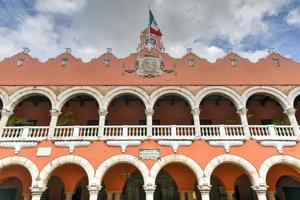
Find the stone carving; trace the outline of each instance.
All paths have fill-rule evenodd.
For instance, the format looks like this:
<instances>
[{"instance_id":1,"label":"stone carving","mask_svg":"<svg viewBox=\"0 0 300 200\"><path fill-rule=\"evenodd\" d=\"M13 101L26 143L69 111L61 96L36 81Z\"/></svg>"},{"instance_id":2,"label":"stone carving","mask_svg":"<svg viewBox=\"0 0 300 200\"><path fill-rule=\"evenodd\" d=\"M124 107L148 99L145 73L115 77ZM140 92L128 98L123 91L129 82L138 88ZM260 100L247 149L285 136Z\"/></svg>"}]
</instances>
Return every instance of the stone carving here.
<instances>
[{"instance_id":1,"label":"stone carving","mask_svg":"<svg viewBox=\"0 0 300 200\"><path fill-rule=\"evenodd\" d=\"M137 75L142 76L146 76L150 77L159 76L162 74L164 65L160 57L141 56L137 59L136 63L137 71L136 70Z\"/></svg>"}]
</instances>

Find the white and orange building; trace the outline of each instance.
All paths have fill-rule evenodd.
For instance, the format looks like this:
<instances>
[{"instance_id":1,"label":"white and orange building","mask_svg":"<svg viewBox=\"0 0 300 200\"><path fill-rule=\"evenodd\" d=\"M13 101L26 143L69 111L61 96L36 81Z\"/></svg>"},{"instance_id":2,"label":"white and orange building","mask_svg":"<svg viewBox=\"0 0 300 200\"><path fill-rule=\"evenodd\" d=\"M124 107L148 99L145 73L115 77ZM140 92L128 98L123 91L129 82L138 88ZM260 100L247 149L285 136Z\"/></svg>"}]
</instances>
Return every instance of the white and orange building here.
<instances>
[{"instance_id":1,"label":"white and orange building","mask_svg":"<svg viewBox=\"0 0 300 200\"><path fill-rule=\"evenodd\" d=\"M1 111L0 132L0 199L11 200L157 200L257 200L294 200L300 198L300 146L298 142L300 134L298 123L300 119L300 64L271 51L269 56L254 63L231 52L227 56L212 63L200 58L189 49L184 57L177 59L170 56L165 52L159 36L151 35L146 30L141 33L140 43L137 51L125 58L116 58L110 49L103 55L86 63L72 56L70 49L55 58L42 62L29 56L27 48L21 53L0 62L0 107Z\"/></svg>"}]
</instances>

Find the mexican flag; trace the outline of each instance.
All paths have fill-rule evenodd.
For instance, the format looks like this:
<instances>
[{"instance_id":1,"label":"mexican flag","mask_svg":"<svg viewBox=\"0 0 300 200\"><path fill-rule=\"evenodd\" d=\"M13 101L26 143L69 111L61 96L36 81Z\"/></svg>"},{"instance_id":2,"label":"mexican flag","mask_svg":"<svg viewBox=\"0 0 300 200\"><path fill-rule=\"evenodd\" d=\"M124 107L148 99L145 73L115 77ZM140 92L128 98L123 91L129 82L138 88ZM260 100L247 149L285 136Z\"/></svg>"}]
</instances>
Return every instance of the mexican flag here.
<instances>
[{"instance_id":1,"label":"mexican flag","mask_svg":"<svg viewBox=\"0 0 300 200\"><path fill-rule=\"evenodd\" d=\"M149 25L150 33L158 36L162 36L162 34L155 19L154 18L154 17L151 10L149 8Z\"/></svg>"}]
</instances>

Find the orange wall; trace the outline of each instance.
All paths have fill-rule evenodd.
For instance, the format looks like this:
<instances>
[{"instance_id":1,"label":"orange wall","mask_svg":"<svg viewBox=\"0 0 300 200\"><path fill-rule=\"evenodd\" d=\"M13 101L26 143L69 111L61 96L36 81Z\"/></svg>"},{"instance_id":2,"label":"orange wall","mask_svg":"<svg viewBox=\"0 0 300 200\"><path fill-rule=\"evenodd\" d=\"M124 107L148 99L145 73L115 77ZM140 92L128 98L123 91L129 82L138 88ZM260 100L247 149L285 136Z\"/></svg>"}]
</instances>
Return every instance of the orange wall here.
<instances>
[{"instance_id":1,"label":"orange wall","mask_svg":"<svg viewBox=\"0 0 300 200\"><path fill-rule=\"evenodd\" d=\"M174 105L172 106L170 102L171 101L160 101L158 106L154 106L154 111L153 120L160 120L160 124L163 125L188 125L192 124L193 117L192 119L192 117L190 105L185 103L184 101L175 101Z\"/></svg>"},{"instance_id":2,"label":"orange wall","mask_svg":"<svg viewBox=\"0 0 300 200\"><path fill-rule=\"evenodd\" d=\"M28 120L37 120L37 125L40 126L48 126L50 123L50 118L51 120L50 113L51 112L49 112L51 108L47 102L42 102L35 106L30 102L23 102L22 106L16 106L16 108L14 110L14 115L19 117L23 117L27 119Z\"/></svg>"},{"instance_id":3,"label":"orange wall","mask_svg":"<svg viewBox=\"0 0 300 200\"><path fill-rule=\"evenodd\" d=\"M283 119L284 116L282 107L277 105L276 104L275 102L267 101L265 105L266 106L261 106L261 103L256 101L251 101L248 107L247 106L248 111L247 114L250 115L251 115L248 119L249 124L253 125L257 125L261 124L261 120L264 119Z\"/></svg>"},{"instance_id":4,"label":"orange wall","mask_svg":"<svg viewBox=\"0 0 300 200\"><path fill-rule=\"evenodd\" d=\"M237 124L240 124L240 118L238 114L236 112L237 110L235 106L230 104L230 102L228 101L220 101L218 106L215 103L215 101L212 101L206 100L203 105L200 106L201 111L200 114L200 118L201 120L205 119L209 119L213 121L211 122L214 124L227 124L225 123L229 120L232 120L237 122Z\"/></svg>"},{"instance_id":5,"label":"orange wall","mask_svg":"<svg viewBox=\"0 0 300 200\"><path fill-rule=\"evenodd\" d=\"M115 99L113 105L114 103L113 107L111 102L108 108L108 113L106 117L107 122L108 120L108 125L137 125L139 124L139 120L146 120L145 110L145 106L139 101L130 101L129 105L126 105L124 101L120 99Z\"/></svg>"},{"instance_id":6,"label":"orange wall","mask_svg":"<svg viewBox=\"0 0 300 200\"><path fill-rule=\"evenodd\" d=\"M79 102L70 102L68 107L64 106L62 109L62 113L68 112L70 111L74 113L74 115L73 117L75 121L75 125L87 125L87 121L90 120L99 120L99 116L98 111L99 109L97 104L95 103L97 102L86 102L85 101L84 106L81 106Z\"/></svg>"}]
</instances>

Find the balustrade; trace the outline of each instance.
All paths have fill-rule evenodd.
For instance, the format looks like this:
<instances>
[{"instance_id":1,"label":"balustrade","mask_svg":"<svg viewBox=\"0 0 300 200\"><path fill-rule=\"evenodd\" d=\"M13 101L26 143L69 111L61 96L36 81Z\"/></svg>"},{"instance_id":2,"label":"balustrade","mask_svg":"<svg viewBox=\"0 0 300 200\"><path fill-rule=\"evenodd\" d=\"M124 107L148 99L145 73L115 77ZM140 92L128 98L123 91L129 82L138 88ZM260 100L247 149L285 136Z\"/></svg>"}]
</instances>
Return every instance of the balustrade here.
<instances>
[{"instance_id":1,"label":"balustrade","mask_svg":"<svg viewBox=\"0 0 300 200\"><path fill-rule=\"evenodd\" d=\"M147 131L148 126L103 126L103 135L99 135L100 126L67 126L55 127L53 136L49 134L50 127L4 127L0 136L0 140L4 141L11 140L29 140L36 141L49 139L58 140L95 140L99 139L106 140L116 139L126 140L130 139L139 140L152 139L156 140L165 139L185 139L192 140L196 139L196 126L192 125L161 125L157 126L151 126L152 130L152 134L150 136ZM258 140L298 140L293 126L257 125L249 125L249 127L251 138ZM243 125L201 125L200 128L201 138L205 140L234 140L236 139L245 140L246 136L244 130L245 130Z\"/></svg>"}]
</instances>

